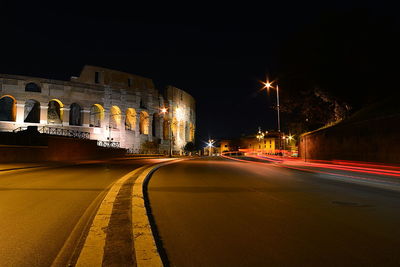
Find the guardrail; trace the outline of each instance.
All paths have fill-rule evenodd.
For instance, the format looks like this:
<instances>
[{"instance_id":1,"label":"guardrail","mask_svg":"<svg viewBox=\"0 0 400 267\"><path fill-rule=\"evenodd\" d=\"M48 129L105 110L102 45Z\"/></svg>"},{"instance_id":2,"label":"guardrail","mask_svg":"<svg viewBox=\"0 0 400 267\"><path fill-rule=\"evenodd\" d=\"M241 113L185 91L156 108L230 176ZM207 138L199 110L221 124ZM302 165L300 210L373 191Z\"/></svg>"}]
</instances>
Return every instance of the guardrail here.
<instances>
[{"instance_id":1,"label":"guardrail","mask_svg":"<svg viewBox=\"0 0 400 267\"><path fill-rule=\"evenodd\" d=\"M97 146L111 148L120 148L120 142L104 141L102 141L98 140L97 142Z\"/></svg>"},{"instance_id":2,"label":"guardrail","mask_svg":"<svg viewBox=\"0 0 400 267\"><path fill-rule=\"evenodd\" d=\"M39 132L42 133L52 135L64 136L82 139L90 139L90 133L81 131L68 129L60 128L46 127L46 126L38 129Z\"/></svg>"},{"instance_id":3,"label":"guardrail","mask_svg":"<svg viewBox=\"0 0 400 267\"><path fill-rule=\"evenodd\" d=\"M88 132L81 131L62 128L44 126L42 127L38 127L38 132L45 134L61 136L70 137L81 139L90 139L90 133ZM22 131L27 130L27 127L19 127L12 131L15 132L13 133Z\"/></svg>"}]
</instances>

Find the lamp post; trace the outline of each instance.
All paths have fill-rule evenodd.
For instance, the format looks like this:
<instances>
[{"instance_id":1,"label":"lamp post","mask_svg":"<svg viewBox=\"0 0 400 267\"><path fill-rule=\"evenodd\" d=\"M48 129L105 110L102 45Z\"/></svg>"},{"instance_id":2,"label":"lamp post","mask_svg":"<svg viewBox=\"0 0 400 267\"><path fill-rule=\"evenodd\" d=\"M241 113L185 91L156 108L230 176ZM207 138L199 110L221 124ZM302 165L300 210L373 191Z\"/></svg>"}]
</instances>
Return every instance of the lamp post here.
<instances>
[{"instance_id":1,"label":"lamp post","mask_svg":"<svg viewBox=\"0 0 400 267\"><path fill-rule=\"evenodd\" d=\"M280 119L280 109L279 92L279 87L280 86L276 85L277 107L277 117L278 131L279 149L281 153L281 136ZM266 82L262 82L264 85L263 89L265 89L265 87L268 91L270 88L274 88L272 85L273 82L270 82L267 78L267 80Z\"/></svg>"},{"instance_id":2,"label":"lamp post","mask_svg":"<svg viewBox=\"0 0 400 267\"><path fill-rule=\"evenodd\" d=\"M207 144L207 145L209 149L209 156L213 155L212 154L212 148L215 141L211 139L210 138Z\"/></svg>"}]
</instances>

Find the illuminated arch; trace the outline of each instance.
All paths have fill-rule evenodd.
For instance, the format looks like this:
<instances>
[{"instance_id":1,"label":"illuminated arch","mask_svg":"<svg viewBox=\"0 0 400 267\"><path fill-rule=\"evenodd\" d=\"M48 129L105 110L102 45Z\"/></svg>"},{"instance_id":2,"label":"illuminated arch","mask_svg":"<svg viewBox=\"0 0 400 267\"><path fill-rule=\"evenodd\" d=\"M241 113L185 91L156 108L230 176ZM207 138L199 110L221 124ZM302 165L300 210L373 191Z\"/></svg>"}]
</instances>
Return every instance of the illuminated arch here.
<instances>
[{"instance_id":1,"label":"illuminated arch","mask_svg":"<svg viewBox=\"0 0 400 267\"><path fill-rule=\"evenodd\" d=\"M72 103L70 106L69 121L69 125L73 125L80 126L82 125L82 109L80 105L76 103Z\"/></svg>"},{"instance_id":2,"label":"illuminated arch","mask_svg":"<svg viewBox=\"0 0 400 267\"><path fill-rule=\"evenodd\" d=\"M119 129L121 124L121 111L119 107L117 106L112 106L110 110L110 127L113 129Z\"/></svg>"},{"instance_id":3,"label":"illuminated arch","mask_svg":"<svg viewBox=\"0 0 400 267\"><path fill-rule=\"evenodd\" d=\"M184 121L180 121L179 123L178 136L180 143L184 143L185 139L185 123Z\"/></svg>"},{"instance_id":4,"label":"illuminated arch","mask_svg":"<svg viewBox=\"0 0 400 267\"><path fill-rule=\"evenodd\" d=\"M140 134L149 134L149 114L145 111L141 111L140 114L140 119L139 126Z\"/></svg>"},{"instance_id":5,"label":"illuminated arch","mask_svg":"<svg viewBox=\"0 0 400 267\"><path fill-rule=\"evenodd\" d=\"M24 113L24 122L31 123L40 123L40 104L38 101L31 99L30 99L25 102Z\"/></svg>"},{"instance_id":6,"label":"illuminated arch","mask_svg":"<svg viewBox=\"0 0 400 267\"><path fill-rule=\"evenodd\" d=\"M0 121L16 121L16 102L15 98L9 95L5 95L0 98Z\"/></svg>"},{"instance_id":7,"label":"illuminated arch","mask_svg":"<svg viewBox=\"0 0 400 267\"><path fill-rule=\"evenodd\" d=\"M52 99L51 101L50 99L48 106L47 119L47 123L50 124L61 124L62 122L63 115L63 111L62 109L64 105L63 104L60 100L56 99Z\"/></svg>"},{"instance_id":8,"label":"illuminated arch","mask_svg":"<svg viewBox=\"0 0 400 267\"><path fill-rule=\"evenodd\" d=\"M193 123L190 123L190 134L189 141L192 141L193 142L195 138L195 127Z\"/></svg>"},{"instance_id":9,"label":"illuminated arch","mask_svg":"<svg viewBox=\"0 0 400 267\"><path fill-rule=\"evenodd\" d=\"M90 110L90 127L100 127L103 125L101 125L104 118L104 108L99 104L93 104Z\"/></svg>"},{"instance_id":10,"label":"illuminated arch","mask_svg":"<svg viewBox=\"0 0 400 267\"><path fill-rule=\"evenodd\" d=\"M128 130L132 131L135 130L136 126L136 118L137 114L135 109L133 108L128 108L126 111L125 125L125 129Z\"/></svg>"},{"instance_id":11,"label":"illuminated arch","mask_svg":"<svg viewBox=\"0 0 400 267\"><path fill-rule=\"evenodd\" d=\"M178 135L178 122L176 118L174 117L172 121L171 127L173 140L176 140Z\"/></svg>"}]
</instances>

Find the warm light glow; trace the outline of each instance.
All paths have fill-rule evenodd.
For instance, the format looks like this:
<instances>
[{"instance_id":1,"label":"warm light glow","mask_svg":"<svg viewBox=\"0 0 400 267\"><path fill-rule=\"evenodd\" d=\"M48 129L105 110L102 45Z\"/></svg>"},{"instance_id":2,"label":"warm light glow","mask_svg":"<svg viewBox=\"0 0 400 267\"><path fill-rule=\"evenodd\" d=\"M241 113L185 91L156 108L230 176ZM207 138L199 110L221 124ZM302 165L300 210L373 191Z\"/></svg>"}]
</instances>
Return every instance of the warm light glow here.
<instances>
[{"instance_id":1,"label":"warm light glow","mask_svg":"<svg viewBox=\"0 0 400 267\"><path fill-rule=\"evenodd\" d=\"M211 139L210 139L207 144L207 146L211 148L211 146L212 148L215 141Z\"/></svg>"},{"instance_id":2,"label":"warm light glow","mask_svg":"<svg viewBox=\"0 0 400 267\"><path fill-rule=\"evenodd\" d=\"M177 120L180 121L184 119L184 112L182 108L178 107L176 109L176 114L175 112Z\"/></svg>"},{"instance_id":3,"label":"warm light glow","mask_svg":"<svg viewBox=\"0 0 400 267\"><path fill-rule=\"evenodd\" d=\"M160 112L164 114L168 113L167 112L167 108L164 107L160 109Z\"/></svg>"},{"instance_id":4,"label":"warm light glow","mask_svg":"<svg viewBox=\"0 0 400 267\"><path fill-rule=\"evenodd\" d=\"M264 85L263 89L265 89L266 87L267 90L274 87L272 86L273 82L270 82L268 78L267 77L267 81L266 82L262 82L263 86Z\"/></svg>"}]
</instances>

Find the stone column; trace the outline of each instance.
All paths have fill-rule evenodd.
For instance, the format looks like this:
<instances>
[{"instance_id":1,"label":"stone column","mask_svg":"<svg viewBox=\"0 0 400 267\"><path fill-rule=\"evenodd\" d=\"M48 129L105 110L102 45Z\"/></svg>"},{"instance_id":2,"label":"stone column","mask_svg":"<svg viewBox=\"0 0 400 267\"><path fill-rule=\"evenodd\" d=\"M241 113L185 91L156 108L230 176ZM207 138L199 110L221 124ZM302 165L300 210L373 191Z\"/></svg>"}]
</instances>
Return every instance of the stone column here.
<instances>
[{"instance_id":1,"label":"stone column","mask_svg":"<svg viewBox=\"0 0 400 267\"><path fill-rule=\"evenodd\" d=\"M136 121L135 130L135 134L138 138L140 135L140 111L136 113Z\"/></svg>"},{"instance_id":2,"label":"stone column","mask_svg":"<svg viewBox=\"0 0 400 267\"><path fill-rule=\"evenodd\" d=\"M90 110L84 109L81 110L82 122L82 126L85 127L89 127L90 121Z\"/></svg>"},{"instance_id":3,"label":"stone column","mask_svg":"<svg viewBox=\"0 0 400 267\"><path fill-rule=\"evenodd\" d=\"M48 105L42 106L44 105L40 105L40 124L47 124L48 109Z\"/></svg>"},{"instance_id":4,"label":"stone column","mask_svg":"<svg viewBox=\"0 0 400 267\"><path fill-rule=\"evenodd\" d=\"M153 133L152 128L153 116L149 114L148 122L149 120L148 131L149 131L148 134L148 139L149 141L153 141Z\"/></svg>"},{"instance_id":5,"label":"stone column","mask_svg":"<svg viewBox=\"0 0 400 267\"><path fill-rule=\"evenodd\" d=\"M68 126L69 124L69 118L70 108L61 108L61 113L63 114L62 117L62 125L64 126Z\"/></svg>"},{"instance_id":6,"label":"stone column","mask_svg":"<svg viewBox=\"0 0 400 267\"><path fill-rule=\"evenodd\" d=\"M17 102L16 107L16 122L22 124L24 123L24 116L25 108L25 104L18 104Z\"/></svg>"}]
</instances>

